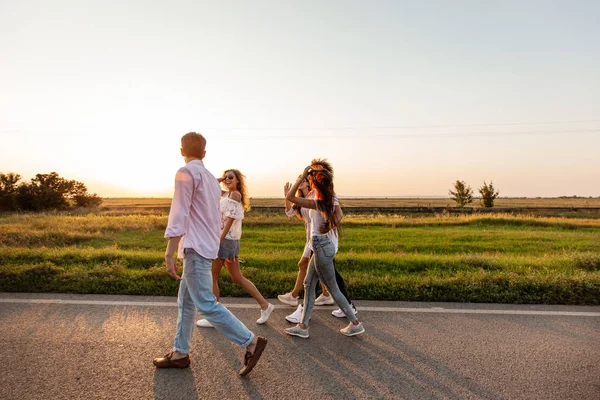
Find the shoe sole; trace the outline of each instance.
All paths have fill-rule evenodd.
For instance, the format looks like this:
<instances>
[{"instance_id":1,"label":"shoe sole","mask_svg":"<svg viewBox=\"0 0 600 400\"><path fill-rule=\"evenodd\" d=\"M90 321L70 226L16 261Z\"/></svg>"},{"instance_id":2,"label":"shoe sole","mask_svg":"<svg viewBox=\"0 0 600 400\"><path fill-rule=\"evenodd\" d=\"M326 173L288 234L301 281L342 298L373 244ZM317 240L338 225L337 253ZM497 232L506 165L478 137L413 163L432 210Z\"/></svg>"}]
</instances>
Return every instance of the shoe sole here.
<instances>
[{"instance_id":1,"label":"shoe sole","mask_svg":"<svg viewBox=\"0 0 600 400\"><path fill-rule=\"evenodd\" d=\"M342 332L342 334L348 337L359 335L364 333L365 331L364 327L361 331L348 333Z\"/></svg>"},{"instance_id":2,"label":"shoe sole","mask_svg":"<svg viewBox=\"0 0 600 400\"><path fill-rule=\"evenodd\" d=\"M285 320L291 323L296 324L300 322L300 320L288 319L288 317L284 318L287 319Z\"/></svg>"},{"instance_id":3,"label":"shoe sole","mask_svg":"<svg viewBox=\"0 0 600 400\"><path fill-rule=\"evenodd\" d=\"M309 338L309 337L308 333L307 335L303 335L298 333L292 333L285 331L284 331L287 335L299 337L305 339Z\"/></svg>"},{"instance_id":4,"label":"shoe sole","mask_svg":"<svg viewBox=\"0 0 600 400\"><path fill-rule=\"evenodd\" d=\"M162 363L157 362L153 359L153 365L157 368L161 369L174 368L181 369L188 368L190 365L190 360L188 356L186 364L177 363L178 360L172 361L166 361Z\"/></svg>"},{"instance_id":5,"label":"shoe sole","mask_svg":"<svg viewBox=\"0 0 600 400\"><path fill-rule=\"evenodd\" d=\"M337 318L345 318L346 316L345 314L341 315L337 315L332 313L332 317L333 316ZM356 313L355 311L355 315L358 315L357 311Z\"/></svg>"},{"instance_id":6,"label":"shoe sole","mask_svg":"<svg viewBox=\"0 0 600 400\"><path fill-rule=\"evenodd\" d=\"M196 326L200 328L214 328L214 325L210 324L212 325L201 325L197 323L196 322Z\"/></svg>"},{"instance_id":7,"label":"shoe sole","mask_svg":"<svg viewBox=\"0 0 600 400\"><path fill-rule=\"evenodd\" d=\"M189 362L187 365L174 365L176 364L160 365L154 364L155 367L159 369L170 369L168 368L182 369L189 368L190 366Z\"/></svg>"}]
</instances>

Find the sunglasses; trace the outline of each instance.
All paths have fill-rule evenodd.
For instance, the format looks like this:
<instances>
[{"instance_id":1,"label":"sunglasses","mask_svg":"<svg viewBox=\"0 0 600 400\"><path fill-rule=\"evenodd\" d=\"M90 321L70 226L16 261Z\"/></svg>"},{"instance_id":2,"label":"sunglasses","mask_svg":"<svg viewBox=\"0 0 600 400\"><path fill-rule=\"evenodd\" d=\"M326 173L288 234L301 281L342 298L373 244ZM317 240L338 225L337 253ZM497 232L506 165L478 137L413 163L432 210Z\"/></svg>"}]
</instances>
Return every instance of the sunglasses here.
<instances>
[{"instance_id":1,"label":"sunglasses","mask_svg":"<svg viewBox=\"0 0 600 400\"><path fill-rule=\"evenodd\" d=\"M235 178L235 176L230 174L229 175L225 175L224 178L225 179L230 179L230 180Z\"/></svg>"}]
</instances>

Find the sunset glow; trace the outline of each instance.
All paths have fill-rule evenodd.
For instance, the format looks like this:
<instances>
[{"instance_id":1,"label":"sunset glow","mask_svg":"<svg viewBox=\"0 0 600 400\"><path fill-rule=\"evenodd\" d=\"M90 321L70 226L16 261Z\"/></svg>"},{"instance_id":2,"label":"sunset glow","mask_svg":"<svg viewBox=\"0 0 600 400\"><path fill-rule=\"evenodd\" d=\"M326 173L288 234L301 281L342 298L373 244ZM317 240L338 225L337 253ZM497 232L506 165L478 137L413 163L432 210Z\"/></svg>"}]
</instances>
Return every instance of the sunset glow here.
<instances>
[{"instance_id":1,"label":"sunset glow","mask_svg":"<svg viewBox=\"0 0 600 400\"><path fill-rule=\"evenodd\" d=\"M246 175L252 197L282 196L283 185L297 176L313 157L328 158L336 168L336 189L341 196L445 196L455 179L464 180L475 188L492 180L503 196L599 196L600 160L600 81L597 76L600 54L597 2L509 2L489 3L429 1L367 2L195 2L177 1L159 4L137 1L122 3L27 0L0 4L0 172L17 172L27 180L37 173L58 172L61 176L82 181L101 196L171 196L175 171L184 162L179 153L179 138L188 131L202 132L208 140L206 166L217 176L226 168L238 168Z\"/></svg>"}]
</instances>

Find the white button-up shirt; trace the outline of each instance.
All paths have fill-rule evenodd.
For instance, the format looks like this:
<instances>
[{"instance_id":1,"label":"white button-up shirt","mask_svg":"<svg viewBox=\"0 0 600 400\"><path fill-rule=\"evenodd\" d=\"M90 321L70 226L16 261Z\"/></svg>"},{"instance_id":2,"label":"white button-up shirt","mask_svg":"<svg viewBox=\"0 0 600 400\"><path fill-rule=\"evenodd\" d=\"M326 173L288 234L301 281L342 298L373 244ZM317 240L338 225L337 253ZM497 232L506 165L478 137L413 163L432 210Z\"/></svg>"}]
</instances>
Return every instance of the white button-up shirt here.
<instances>
[{"instance_id":1,"label":"white button-up shirt","mask_svg":"<svg viewBox=\"0 0 600 400\"><path fill-rule=\"evenodd\" d=\"M184 236L179 244L178 257L183 259L183 250L190 247L203 257L209 259L216 259L219 247L221 219L219 204L221 193L221 188L216 179L204 166L202 160L191 160L183 167L178 170L175 180L175 189L170 210L167 229L166 227L165 238Z\"/></svg>"}]
</instances>

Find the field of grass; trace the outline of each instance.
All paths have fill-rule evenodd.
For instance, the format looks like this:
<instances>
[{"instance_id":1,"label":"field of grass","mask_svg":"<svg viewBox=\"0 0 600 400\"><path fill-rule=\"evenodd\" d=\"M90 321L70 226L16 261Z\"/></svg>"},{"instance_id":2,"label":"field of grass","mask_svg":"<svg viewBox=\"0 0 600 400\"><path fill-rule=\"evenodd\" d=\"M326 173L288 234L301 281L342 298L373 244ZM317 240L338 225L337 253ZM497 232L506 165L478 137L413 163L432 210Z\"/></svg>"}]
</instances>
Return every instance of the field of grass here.
<instances>
[{"instance_id":1,"label":"field of grass","mask_svg":"<svg viewBox=\"0 0 600 400\"><path fill-rule=\"evenodd\" d=\"M500 208L531 207L550 207L575 208L600 207L600 197L590 198L502 198L496 199L495 206ZM454 202L448 198L375 198L369 199L347 198L349 199L342 198L340 201L344 207L454 207ZM140 207L170 207L171 198L103 198L103 207L110 209L115 208ZM274 207L283 206L284 203L283 198L252 198L251 205L259 207ZM469 207L480 207L479 201L475 200Z\"/></svg>"},{"instance_id":2,"label":"field of grass","mask_svg":"<svg viewBox=\"0 0 600 400\"><path fill-rule=\"evenodd\" d=\"M348 215L344 220L343 235L335 262L348 283L350 295L356 299L568 304L600 304L600 219L520 216L497 214L461 216ZM177 283L167 276L163 266L165 242L163 235L167 220L165 213L120 215L101 213L77 215L76 214L0 214L0 291L177 295ZM279 215L257 213L248 215L244 222L241 253L243 271L269 299L290 290L294 282L304 239L304 226L299 220ZM246 296L241 289L232 284L224 271L220 283L222 296Z\"/></svg>"}]
</instances>

